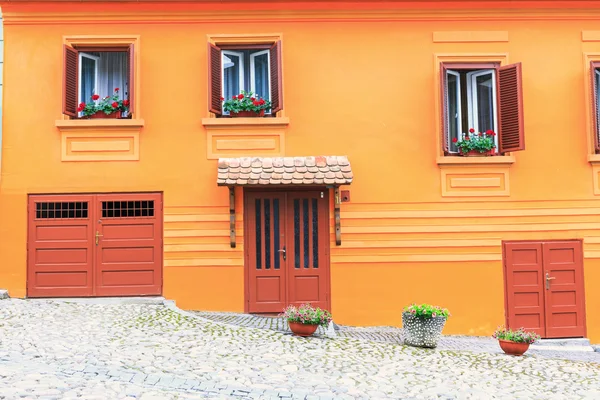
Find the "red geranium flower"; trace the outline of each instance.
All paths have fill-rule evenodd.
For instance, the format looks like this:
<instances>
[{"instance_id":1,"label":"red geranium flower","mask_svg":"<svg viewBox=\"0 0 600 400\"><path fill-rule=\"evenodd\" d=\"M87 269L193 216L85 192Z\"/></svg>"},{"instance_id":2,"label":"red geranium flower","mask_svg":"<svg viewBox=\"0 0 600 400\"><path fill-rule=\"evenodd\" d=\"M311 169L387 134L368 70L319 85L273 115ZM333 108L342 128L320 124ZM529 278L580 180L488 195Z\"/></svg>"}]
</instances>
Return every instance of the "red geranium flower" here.
<instances>
[{"instance_id":1,"label":"red geranium flower","mask_svg":"<svg viewBox=\"0 0 600 400\"><path fill-rule=\"evenodd\" d=\"M77 110L79 112L83 111L84 107L85 109L86 104L82 102L82 103L79 104Z\"/></svg>"},{"instance_id":2,"label":"red geranium flower","mask_svg":"<svg viewBox=\"0 0 600 400\"><path fill-rule=\"evenodd\" d=\"M465 139L463 140L470 140L469 136L465 136Z\"/></svg>"},{"instance_id":3,"label":"red geranium flower","mask_svg":"<svg viewBox=\"0 0 600 400\"><path fill-rule=\"evenodd\" d=\"M119 90L118 86L117 88L114 89L115 92L118 92Z\"/></svg>"},{"instance_id":4,"label":"red geranium flower","mask_svg":"<svg viewBox=\"0 0 600 400\"><path fill-rule=\"evenodd\" d=\"M469 131L470 133L474 133L475 132L474 128L470 128Z\"/></svg>"},{"instance_id":5,"label":"red geranium flower","mask_svg":"<svg viewBox=\"0 0 600 400\"><path fill-rule=\"evenodd\" d=\"M244 96L243 94L239 94L238 97L239 100L241 100L245 97Z\"/></svg>"},{"instance_id":6,"label":"red geranium flower","mask_svg":"<svg viewBox=\"0 0 600 400\"><path fill-rule=\"evenodd\" d=\"M221 97L221 101L224 101L225 100L224 97Z\"/></svg>"},{"instance_id":7,"label":"red geranium flower","mask_svg":"<svg viewBox=\"0 0 600 400\"><path fill-rule=\"evenodd\" d=\"M488 135L493 135L494 132L491 130L487 130L486 133Z\"/></svg>"},{"instance_id":8,"label":"red geranium flower","mask_svg":"<svg viewBox=\"0 0 600 400\"><path fill-rule=\"evenodd\" d=\"M101 97L97 94L93 94L95 95L92 95L92 100L97 100Z\"/></svg>"},{"instance_id":9,"label":"red geranium flower","mask_svg":"<svg viewBox=\"0 0 600 400\"><path fill-rule=\"evenodd\" d=\"M459 140L457 138L453 138L452 141L454 143L455 143Z\"/></svg>"},{"instance_id":10,"label":"red geranium flower","mask_svg":"<svg viewBox=\"0 0 600 400\"><path fill-rule=\"evenodd\" d=\"M118 106L119 106L117 102L114 102L110 105L114 108L118 108Z\"/></svg>"},{"instance_id":11,"label":"red geranium flower","mask_svg":"<svg viewBox=\"0 0 600 400\"><path fill-rule=\"evenodd\" d=\"M234 95L233 97L232 95L232 99L235 100L237 99L237 96Z\"/></svg>"},{"instance_id":12,"label":"red geranium flower","mask_svg":"<svg viewBox=\"0 0 600 400\"><path fill-rule=\"evenodd\" d=\"M123 100L123 105L125 106L129 106L130 102L127 98L126 100Z\"/></svg>"},{"instance_id":13,"label":"red geranium flower","mask_svg":"<svg viewBox=\"0 0 600 400\"><path fill-rule=\"evenodd\" d=\"M253 97L251 97L250 100L254 102L256 99Z\"/></svg>"}]
</instances>

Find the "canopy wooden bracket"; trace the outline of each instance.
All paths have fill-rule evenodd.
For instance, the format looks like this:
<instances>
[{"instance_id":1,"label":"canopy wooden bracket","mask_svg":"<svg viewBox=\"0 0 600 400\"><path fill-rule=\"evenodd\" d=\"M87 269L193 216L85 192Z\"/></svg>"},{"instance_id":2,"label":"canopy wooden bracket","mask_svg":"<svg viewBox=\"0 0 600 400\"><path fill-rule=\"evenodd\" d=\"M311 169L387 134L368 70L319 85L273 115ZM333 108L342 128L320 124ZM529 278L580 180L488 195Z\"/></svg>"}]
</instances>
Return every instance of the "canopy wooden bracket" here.
<instances>
[{"instance_id":1,"label":"canopy wooden bracket","mask_svg":"<svg viewBox=\"0 0 600 400\"><path fill-rule=\"evenodd\" d=\"M230 228L230 248L236 248L236 239L235 224L236 220L235 215L235 189L233 186L229 186L229 198Z\"/></svg>"},{"instance_id":2,"label":"canopy wooden bracket","mask_svg":"<svg viewBox=\"0 0 600 400\"><path fill-rule=\"evenodd\" d=\"M340 208L341 200L340 195L339 186L334 186L334 213L335 231L336 245L339 246L341 245L341 225Z\"/></svg>"}]
</instances>

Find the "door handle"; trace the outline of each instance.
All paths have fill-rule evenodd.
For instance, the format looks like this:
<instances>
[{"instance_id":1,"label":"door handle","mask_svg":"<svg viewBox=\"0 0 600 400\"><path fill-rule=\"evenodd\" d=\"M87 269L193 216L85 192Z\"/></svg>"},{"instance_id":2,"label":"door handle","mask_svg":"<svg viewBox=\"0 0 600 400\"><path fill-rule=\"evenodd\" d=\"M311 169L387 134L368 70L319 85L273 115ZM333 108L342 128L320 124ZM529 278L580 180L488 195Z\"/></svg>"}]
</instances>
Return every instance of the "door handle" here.
<instances>
[{"instance_id":1,"label":"door handle","mask_svg":"<svg viewBox=\"0 0 600 400\"><path fill-rule=\"evenodd\" d=\"M546 282L546 289L549 290L550 288L550 281L554 279L556 279L556 277L550 277L548 272L545 276Z\"/></svg>"},{"instance_id":2,"label":"door handle","mask_svg":"<svg viewBox=\"0 0 600 400\"><path fill-rule=\"evenodd\" d=\"M103 235L98 232L100 231L96 231L95 238L95 244L98 245L99 243L99 238L103 236Z\"/></svg>"},{"instance_id":3,"label":"door handle","mask_svg":"<svg viewBox=\"0 0 600 400\"><path fill-rule=\"evenodd\" d=\"M286 249L284 245L283 249L279 249L278 252L281 253L282 253L283 259L285 262L286 258Z\"/></svg>"}]
</instances>

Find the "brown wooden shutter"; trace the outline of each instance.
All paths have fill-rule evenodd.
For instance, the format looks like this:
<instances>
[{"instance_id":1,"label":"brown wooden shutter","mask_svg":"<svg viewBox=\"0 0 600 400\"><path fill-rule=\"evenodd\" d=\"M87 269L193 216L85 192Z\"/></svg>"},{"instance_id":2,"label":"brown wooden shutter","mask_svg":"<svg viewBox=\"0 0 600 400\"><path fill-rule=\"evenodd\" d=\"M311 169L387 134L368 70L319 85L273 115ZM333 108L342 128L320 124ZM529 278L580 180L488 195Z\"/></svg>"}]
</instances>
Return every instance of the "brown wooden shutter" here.
<instances>
[{"instance_id":1,"label":"brown wooden shutter","mask_svg":"<svg viewBox=\"0 0 600 400\"><path fill-rule=\"evenodd\" d=\"M128 70L127 69L128 83L128 90L127 97L129 101L129 109L128 114L133 116L134 110L134 106L135 96L134 92L135 84L135 57L134 44L130 44L128 50L128 62L127 66Z\"/></svg>"},{"instance_id":2,"label":"brown wooden shutter","mask_svg":"<svg viewBox=\"0 0 600 400\"><path fill-rule=\"evenodd\" d=\"M442 143L444 155L450 154L448 136L449 136L448 115L448 101L447 78L447 67L443 64L441 64L440 72L441 98L441 127Z\"/></svg>"},{"instance_id":3,"label":"brown wooden shutter","mask_svg":"<svg viewBox=\"0 0 600 400\"><path fill-rule=\"evenodd\" d=\"M523 111L522 80L521 63L499 67L497 71L498 92L499 146L499 152L502 153L514 151L520 151L525 149Z\"/></svg>"},{"instance_id":4,"label":"brown wooden shutter","mask_svg":"<svg viewBox=\"0 0 600 400\"><path fill-rule=\"evenodd\" d=\"M221 54L220 48L208 42L208 97L209 111L220 116L222 113L222 103L221 99L222 95L222 77Z\"/></svg>"},{"instance_id":5,"label":"brown wooden shutter","mask_svg":"<svg viewBox=\"0 0 600 400\"><path fill-rule=\"evenodd\" d=\"M282 76L282 48L281 41L274 43L270 50L270 69L271 91L272 115L283 109Z\"/></svg>"},{"instance_id":6,"label":"brown wooden shutter","mask_svg":"<svg viewBox=\"0 0 600 400\"><path fill-rule=\"evenodd\" d=\"M600 62L591 62L590 65L591 91L591 97L593 110L592 111L593 131L594 135L594 139L595 153L600 153L600 132L599 121L600 123L598 104L598 87L596 81L596 69L600 67Z\"/></svg>"},{"instance_id":7,"label":"brown wooden shutter","mask_svg":"<svg viewBox=\"0 0 600 400\"><path fill-rule=\"evenodd\" d=\"M78 81L79 73L79 52L71 47L64 44L63 78L63 114L73 117L77 117L78 113L77 111L78 105L78 89L79 85Z\"/></svg>"}]
</instances>

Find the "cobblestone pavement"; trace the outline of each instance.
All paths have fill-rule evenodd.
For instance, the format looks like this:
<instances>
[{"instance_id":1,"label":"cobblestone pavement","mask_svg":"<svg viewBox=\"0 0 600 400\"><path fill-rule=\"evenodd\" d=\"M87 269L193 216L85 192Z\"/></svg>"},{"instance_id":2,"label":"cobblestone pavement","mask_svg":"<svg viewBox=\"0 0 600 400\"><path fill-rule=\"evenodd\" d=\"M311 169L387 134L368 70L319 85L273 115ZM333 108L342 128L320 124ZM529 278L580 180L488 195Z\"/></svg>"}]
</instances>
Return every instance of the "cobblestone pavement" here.
<instances>
[{"instance_id":1,"label":"cobblestone pavement","mask_svg":"<svg viewBox=\"0 0 600 400\"><path fill-rule=\"evenodd\" d=\"M600 398L600 369L598 364L533 357L512 357L498 354L443 350L428 350L344 337L332 339L326 337L300 338L270 330L231 326L206 320L159 305L124 304L108 305L10 299L0 301L0 398L7 399L158 399L231 398L254 399L366 399L389 398L416 399L511 399L520 398L553 399Z\"/></svg>"},{"instance_id":2,"label":"cobblestone pavement","mask_svg":"<svg viewBox=\"0 0 600 400\"><path fill-rule=\"evenodd\" d=\"M265 329L288 333L290 329L284 319L275 317L266 317L254 315L222 312L193 311L193 313L206 319L231 325ZM402 328L385 326L377 327L356 327L339 325L335 333L338 337L359 339L386 343L403 344ZM437 350L451 350L502 354L503 353L495 339L488 337L458 336L442 336L439 342ZM600 363L600 352L566 351L558 351L542 349L530 349L527 354L537 357L546 358L552 358ZM316 334L325 335L327 331L320 327Z\"/></svg>"}]
</instances>

